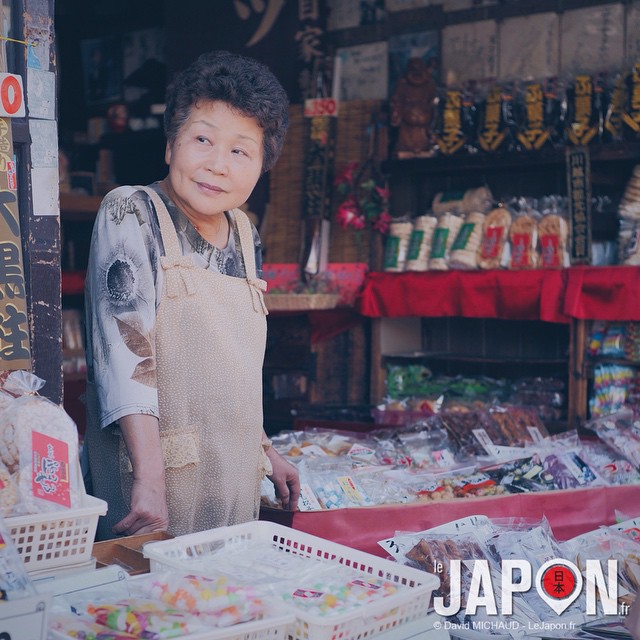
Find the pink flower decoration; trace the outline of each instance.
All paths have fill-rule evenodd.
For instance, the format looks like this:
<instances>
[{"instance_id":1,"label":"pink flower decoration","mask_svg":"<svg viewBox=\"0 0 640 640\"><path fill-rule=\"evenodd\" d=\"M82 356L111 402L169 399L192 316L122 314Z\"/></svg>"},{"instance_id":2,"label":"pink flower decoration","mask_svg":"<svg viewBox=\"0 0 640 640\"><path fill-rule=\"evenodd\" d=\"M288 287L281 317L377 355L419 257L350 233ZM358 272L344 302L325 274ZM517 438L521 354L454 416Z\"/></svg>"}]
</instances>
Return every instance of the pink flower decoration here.
<instances>
[{"instance_id":1,"label":"pink flower decoration","mask_svg":"<svg viewBox=\"0 0 640 640\"><path fill-rule=\"evenodd\" d=\"M375 190L382 200L387 201L388 201L390 195L390 191L388 187L381 187L377 186L376 185Z\"/></svg>"}]
</instances>

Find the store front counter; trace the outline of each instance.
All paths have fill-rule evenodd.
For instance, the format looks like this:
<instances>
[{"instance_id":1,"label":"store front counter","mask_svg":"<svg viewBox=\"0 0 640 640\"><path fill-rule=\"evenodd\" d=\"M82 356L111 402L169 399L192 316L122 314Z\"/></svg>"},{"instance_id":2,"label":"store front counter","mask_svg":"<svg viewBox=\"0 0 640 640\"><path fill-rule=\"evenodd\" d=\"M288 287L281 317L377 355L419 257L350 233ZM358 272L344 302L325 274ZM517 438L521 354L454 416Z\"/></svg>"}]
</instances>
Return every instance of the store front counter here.
<instances>
[{"instance_id":1,"label":"store front counter","mask_svg":"<svg viewBox=\"0 0 640 640\"><path fill-rule=\"evenodd\" d=\"M344 509L326 511L289 513L270 508L262 508L260 519L272 521L382 557L389 555L377 543L392 536L398 531L420 531L471 515L482 514L490 518L506 518L517 517L535 519L546 517L557 540L563 541L605 525L615 524L617 510L626 518L640 516L640 485L619 486L565 490L486 497L463 498L445 501Z\"/></svg>"}]
</instances>

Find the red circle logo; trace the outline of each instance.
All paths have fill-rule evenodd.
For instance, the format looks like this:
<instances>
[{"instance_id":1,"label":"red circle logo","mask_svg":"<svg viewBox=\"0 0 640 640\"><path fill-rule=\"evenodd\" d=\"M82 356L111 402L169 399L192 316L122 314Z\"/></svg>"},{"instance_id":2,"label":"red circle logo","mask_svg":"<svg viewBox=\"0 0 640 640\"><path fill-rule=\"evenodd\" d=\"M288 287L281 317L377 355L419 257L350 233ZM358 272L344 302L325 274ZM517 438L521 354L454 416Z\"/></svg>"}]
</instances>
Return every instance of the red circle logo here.
<instances>
[{"instance_id":1,"label":"red circle logo","mask_svg":"<svg viewBox=\"0 0 640 640\"><path fill-rule=\"evenodd\" d=\"M0 99L7 114L12 115L18 112L22 103L22 93L20 84L16 78L12 76L7 76L4 79L0 87Z\"/></svg>"},{"instance_id":2,"label":"red circle logo","mask_svg":"<svg viewBox=\"0 0 640 640\"><path fill-rule=\"evenodd\" d=\"M542 576L541 585L545 593L551 598L558 600L562 600L567 598L573 594L577 585L576 577L572 569L566 565L562 564L555 564L548 567L544 572Z\"/></svg>"}]
</instances>

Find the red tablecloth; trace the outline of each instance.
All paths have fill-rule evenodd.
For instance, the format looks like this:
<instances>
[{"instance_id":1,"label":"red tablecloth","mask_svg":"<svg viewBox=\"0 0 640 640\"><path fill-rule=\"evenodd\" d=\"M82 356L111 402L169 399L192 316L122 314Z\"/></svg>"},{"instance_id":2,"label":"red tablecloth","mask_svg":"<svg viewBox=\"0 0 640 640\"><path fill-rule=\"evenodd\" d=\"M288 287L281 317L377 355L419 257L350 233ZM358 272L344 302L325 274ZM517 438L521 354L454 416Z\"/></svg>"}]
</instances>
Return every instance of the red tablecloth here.
<instances>
[{"instance_id":1,"label":"red tablecloth","mask_svg":"<svg viewBox=\"0 0 640 640\"><path fill-rule=\"evenodd\" d=\"M315 512L292 513L269 509L262 509L260 518L288 525L299 530L383 557L387 555L377 542L392 536L398 531L419 531L471 515L483 514L491 518L506 517L524 517L536 519L546 517L556 538L562 541L604 525L615 523L615 510L621 511L626 517L640 516L640 485L507 495L492 497L460 499L422 504L397 505Z\"/></svg>"},{"instance_id":2,"label":"red tablecloth","mask_svg":"<svg viewBox=\"0 0 640 640\"><path fill-rule=\"evenodd\" d=\"M572 318L614 320L640 320L640 267L610 267L575 267L559 270L510 271L506 270L479 271L413 272L397 273L369 272L356 302L356 309L367 317L437 317L452 316L544 321L566 323Z\"/></svg>"},{"instance_id":3,"label":"red tablecloth","mask_svg":"<svg viewBox=\"0 0 640 640\"><path fill-rule=\"evenodd\" d=\"M620 267L574 267L568 271L568 279L564 297L563 312L569 316L580 319L587 319L621 321L640 321L640 267Z\"/></svg>"}]
</instances>

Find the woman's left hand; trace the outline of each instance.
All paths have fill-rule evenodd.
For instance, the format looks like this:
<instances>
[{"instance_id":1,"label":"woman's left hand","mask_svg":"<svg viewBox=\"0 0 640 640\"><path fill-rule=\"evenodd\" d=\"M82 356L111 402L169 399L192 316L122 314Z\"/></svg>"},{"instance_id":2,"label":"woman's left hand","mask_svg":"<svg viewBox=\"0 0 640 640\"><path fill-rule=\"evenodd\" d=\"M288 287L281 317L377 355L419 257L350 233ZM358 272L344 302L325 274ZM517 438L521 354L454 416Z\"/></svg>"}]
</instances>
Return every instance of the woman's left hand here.
<instances>
[{"instance_id":1,"label":"woman's left hand","mask_svg":"<svg viewBox=\"0 0 640 640\"><path fill-rule=\"evenodd\" d=\"M283 509L287 509L291 511L297 510L298 502L300 494L300 483L298 471L295 466L287 461L276 451L271 446L266 453L272 465L273 473L268 476L271 481L274 485L276 497L280 502Z\"/></svg>"}]
</instances>

